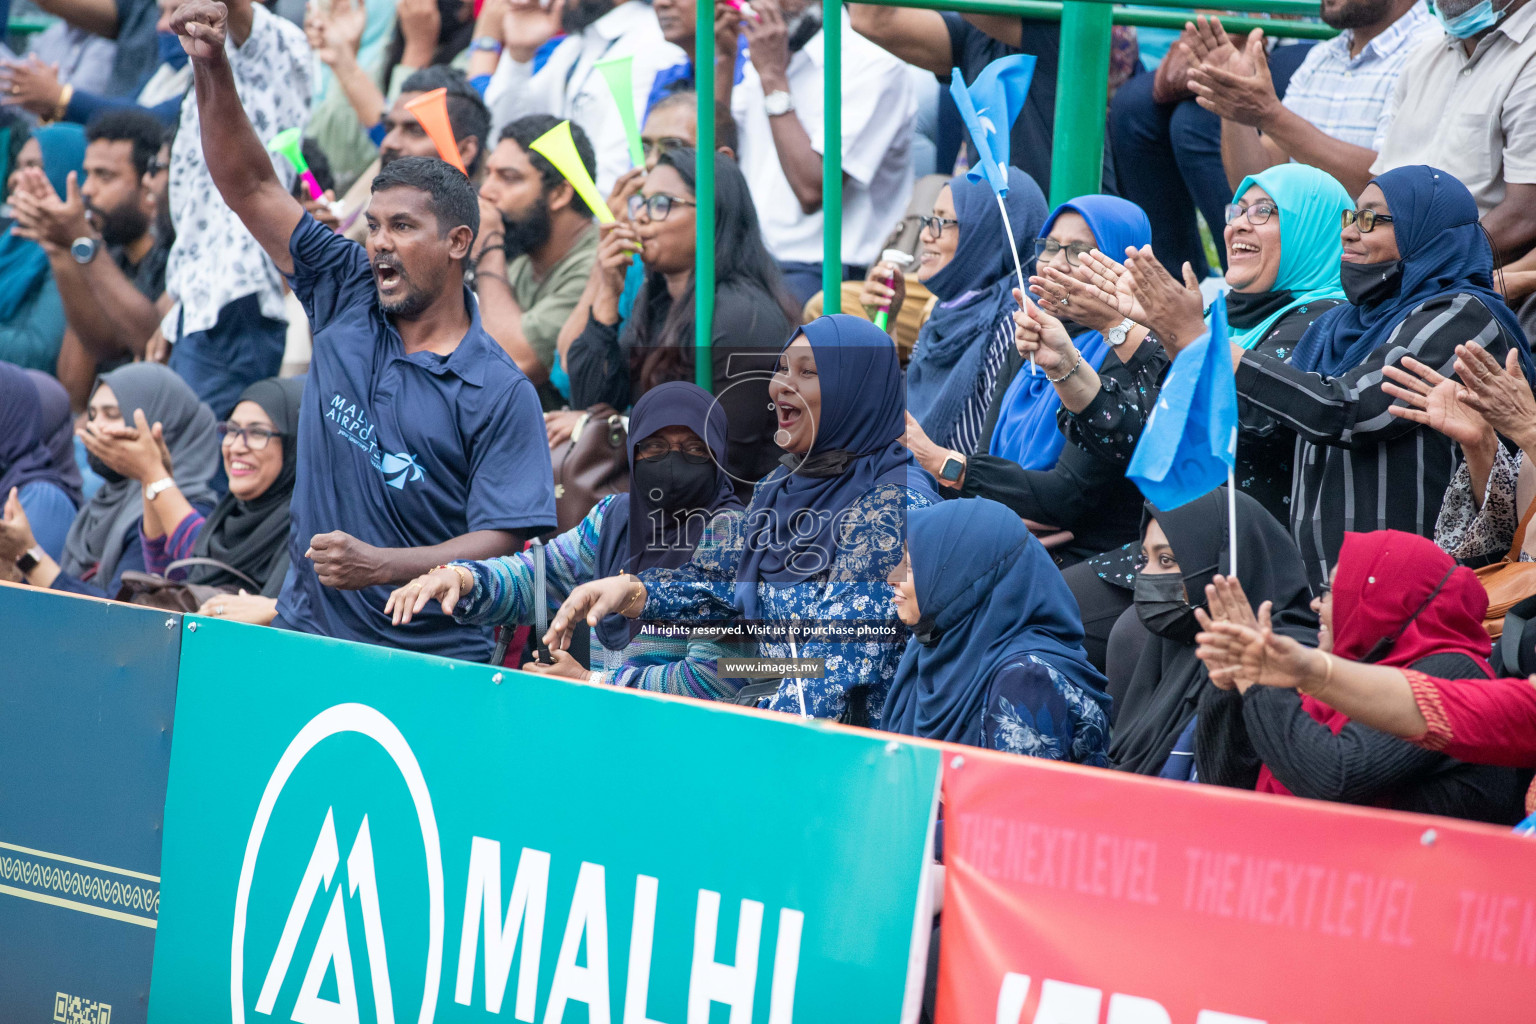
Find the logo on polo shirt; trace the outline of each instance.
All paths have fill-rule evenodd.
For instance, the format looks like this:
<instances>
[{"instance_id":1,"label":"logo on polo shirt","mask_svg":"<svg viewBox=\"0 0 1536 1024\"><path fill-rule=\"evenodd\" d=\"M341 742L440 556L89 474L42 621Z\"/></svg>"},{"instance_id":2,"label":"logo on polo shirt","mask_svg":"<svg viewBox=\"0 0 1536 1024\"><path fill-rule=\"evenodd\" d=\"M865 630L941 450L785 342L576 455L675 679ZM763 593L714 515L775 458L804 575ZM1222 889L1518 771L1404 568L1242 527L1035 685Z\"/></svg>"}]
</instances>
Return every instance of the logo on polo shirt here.
<instances>
[{"instance_id":1,"label":"logo on polo shirt","mask_svg":"<svg viewBox=\"0 0 1536 1024\"><path fill-rule=\"evenodd\" d=\"M388 453L380 451L374 437L376 428L371 423L363 406L337 393L332 398L325 417L335 424L337 434L369 454L370 464L383 475L387 484L393 488L403 490L407 483L423 479L424 473L416 455L409 452Z\"/></svg>"}]
</instances>

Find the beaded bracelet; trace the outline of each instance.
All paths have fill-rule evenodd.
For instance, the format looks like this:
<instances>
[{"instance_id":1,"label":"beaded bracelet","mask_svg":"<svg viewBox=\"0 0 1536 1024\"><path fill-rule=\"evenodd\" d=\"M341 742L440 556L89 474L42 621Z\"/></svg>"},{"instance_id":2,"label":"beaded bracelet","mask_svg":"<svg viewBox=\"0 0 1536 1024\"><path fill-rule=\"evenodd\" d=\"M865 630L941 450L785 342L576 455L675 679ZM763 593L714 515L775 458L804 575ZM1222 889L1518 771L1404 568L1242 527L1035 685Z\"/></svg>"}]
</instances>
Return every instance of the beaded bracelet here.
<instances>
[{"instance_id":1,"label":"beaded bracelet","mask_svg":"<svg viewBox=\"0 0 1536 1024\"><path fill-rule=\"evenodd\" d=\"M1053 385L1063 382L1075 374L1080 367L1083 361L1082 353L1079 350L1077 359L1071 368L1059 378L1052 378L1046 375L1046 380Z\"/></svg>"}]
</instances>

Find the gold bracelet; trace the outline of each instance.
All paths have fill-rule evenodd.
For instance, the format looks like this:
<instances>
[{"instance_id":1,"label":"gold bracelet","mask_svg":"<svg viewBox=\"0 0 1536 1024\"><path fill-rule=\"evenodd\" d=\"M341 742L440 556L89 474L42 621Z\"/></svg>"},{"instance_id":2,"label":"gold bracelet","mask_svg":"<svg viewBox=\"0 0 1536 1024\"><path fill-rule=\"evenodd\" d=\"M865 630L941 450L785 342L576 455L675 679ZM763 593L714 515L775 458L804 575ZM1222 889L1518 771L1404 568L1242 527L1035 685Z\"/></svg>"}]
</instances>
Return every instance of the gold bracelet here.
<instances>
[{"instance_id":1,"label":"gold bracelet","mask_svg":"<svg viewBox=\"0 0 1536 1024\"><path fill-rule=\"evenodd\" d=\"M64 84L61 89L52 117L41 119L44 126L63 120L67 113L67 109L75 90L72 84Z\"/></svg>"},{"instance_id":2,"label":"gold bracelet","mask_svg":"<svg viewBox=\"0 0 1536 1024\"><path fill-rule=\"evenodd\" d=\"M636 577L634 583L638 589L632 593L620 610L619 614L625 617L629 617L628 613L636 598L639 597L644 597L646 592L644 584Z\"/></svg>"}]
</instances>

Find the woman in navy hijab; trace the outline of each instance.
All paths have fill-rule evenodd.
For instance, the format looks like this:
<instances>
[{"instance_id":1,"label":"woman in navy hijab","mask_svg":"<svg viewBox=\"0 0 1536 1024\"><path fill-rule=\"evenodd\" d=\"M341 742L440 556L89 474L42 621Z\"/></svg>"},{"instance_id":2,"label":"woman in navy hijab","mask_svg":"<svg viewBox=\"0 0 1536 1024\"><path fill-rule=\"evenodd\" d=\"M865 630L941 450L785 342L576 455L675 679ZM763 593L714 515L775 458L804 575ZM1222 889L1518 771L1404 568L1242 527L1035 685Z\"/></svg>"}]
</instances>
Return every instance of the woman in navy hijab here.
<instances>
[{"instance_id":1,"label":"woman in navy hijab","mask_svg":"<svg viewBox=\"0 0 1536 1024\"><path fill-rule=\"evenodd\" d=\"M999 203L989 184L959 174L935 198L932 217L925 218L917 276L939 301L920 330L907 373L907 407L923 432L938 445L972 455L985 442L984 421L997 392L1007 387L1019 360L1007 358L1014 347L1012 312L1017 309L1015 268ZM1044 223L1048 206L1038 186L1024 171L1009 167L1006 202L1015 245L1024 250ZM904 285L896 292L879 282L894 271L890 264L879 264L871 270L862 300L876 305L888 293L892 321L905 296ZM895 286L901 275L889 278Z\"/></svg>"},{"instance_id":2,"label":"woman in navy hijab","mask_svg":"<svg viewBox=\"0 0 1536 1024\"><path fill-rule=\"evenodd\" d=\"M1107 768L1110 702L1104 677L1087 662L1077 605L1044 548L1010 509L986 499L969 499L913 511L909 521L908 563L895 577L897 615L915 631L899 665L887 706L886 729L904 734Z\"/></svg>"},{"instance_id":3,"label":"woman in navy hijab","mask_svg":"<svg viewBox=\"0 0 1536 1024\"><path fill-rule=\"evenodd\" d=\"M573 591L549 630L551 647L564 647L573 624L584 617L590 625L615 612L631 618L677 621L744 620L757 639L760 657L779 659L820 659L824 673L818 678L787 676L761 706L775 710L878 726L906 632L891 608L889 577L901 560L907 512L937 502L931 483L900 443L905 413L900 365L890 338L868 321L845 315L824 316L799 329L786 346L768 388L779 421L775 440L785 452L781 467L757 483L750 505L735 534L707 534L689 564L596 582Z\"/></svg>"},{"instance_id":4,"label":"woman in navy hijab","mask_svg":"<svg viewBox=\"0 0 1536 1024\"><path fill-rule=\"evenodd\" d=\"M1289 523L1314 589L1324 582L1348 531L1394 529L1430 537L1457 459L1452 441L1431 428L1389 413L1394 397L1382 389L1383 369L1409 359L1448 373L1458 345L1473 340L1501 363L1514 348L1528 379L1534 375L1528 344L1514 314L1492 286L1493 253L1478 219L1478 209L1466 187L1445 170L1412 164L1375 177L1343 217L1341 283L1349 302L1330 309L1312 325L1286 361L1254 351L1242 352L1235 376L1240 403L1298 434Z\"/></svg>"},{"instance_id":5,"label":"woman in navy hijab","mask_svg":"<svg viewBox=\"0 0 1536 1024\"><path fill-rule=\"evenodd\" d=\"M573 590L587 581L687 563L706 530L719 530L742 513L729 474L721 467L727 450L727 416L711 395L690 382L673 381L653 387L635 405L629 421L629 491L603 498L575 528L551 539L545 547L546 605L552 614ZM717 676L717 659L732 652L705 637L642 635L638 623L611 614L591 628L591 678L614 685L708 699L730 699L737 686ZM460 561L435 569L393 592L385 608L399 626L435 599L461 623L483 626L508 626L534 623L538 601L534 554L528 551L483 561ZM560 650L549 664L529 663L526 671L588 680L589 674L569 652Z\"/></svg>"}]
</instances>

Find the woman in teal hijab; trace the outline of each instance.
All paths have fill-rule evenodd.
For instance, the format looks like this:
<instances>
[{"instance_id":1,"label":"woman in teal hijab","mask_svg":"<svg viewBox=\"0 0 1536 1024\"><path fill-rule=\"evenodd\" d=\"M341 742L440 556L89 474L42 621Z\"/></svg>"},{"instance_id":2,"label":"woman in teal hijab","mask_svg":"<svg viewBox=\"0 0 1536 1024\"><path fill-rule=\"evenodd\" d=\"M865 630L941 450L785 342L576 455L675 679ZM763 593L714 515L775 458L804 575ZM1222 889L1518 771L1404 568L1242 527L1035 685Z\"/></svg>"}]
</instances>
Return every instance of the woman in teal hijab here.
<instances>
[{"instance_id":1,"label":"woman in teal hijab","mask_svg":"<svg viewBox=\"0 0 1536 1024\"><path fill-rule=\"evenodd\" d=\"M1243 179L1227 209L1224 238L1228 254L1227 282L1231 287L1227 308L1230 340L1250 351L1262 342L1285 349L1276 356L1284 359L1316 314L1345 300L1338 275L1342 251L1339 228L1342 211L1353 208L1352 200L1341 184L1321 169L1288 162Z\"/></svg>"},{"instance_id":2,"label":"woman in teal hijab","mask_svg":"<svg viewBox=\"0 0 1536 1024\"><path fill-rule=\"evenodd\" d=\"M53 374L66 326L64 309L52 276L48 256L37 243L17 235L10 222L0 222L0 313L0 360ZM0 121L0 135L7 135L0 147L7 195L18 191L27 168L40 168L60 197L66 194L69 171L81 176L86 142L83 126L75 124L56 124L28 133L24 123Z\"/></svg>"},{"instance_id":3,"label":"woman in teal hijab","mask_svg":"<svg viewBox=\"0 0 1536 1024\"><path fill-rule=\"evenodd\" d=\"M1338 274L1341 258L1340 225L1342 212L1354 205L1342 185L1322 170L1296 163L1278 165L1242 180L1227 211L1224 239L1228 256L1226 308L1230 340L1244 348L1285 360L1315 319L1345 300ZM1235 470L1237 485L1285 523L1289 510L1296 436L1248 403L1240 403L1241 429Z\"/></svg>"}]
</instances>

